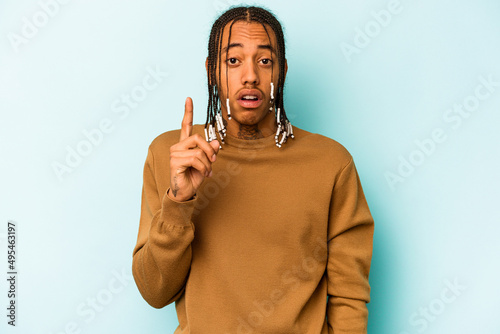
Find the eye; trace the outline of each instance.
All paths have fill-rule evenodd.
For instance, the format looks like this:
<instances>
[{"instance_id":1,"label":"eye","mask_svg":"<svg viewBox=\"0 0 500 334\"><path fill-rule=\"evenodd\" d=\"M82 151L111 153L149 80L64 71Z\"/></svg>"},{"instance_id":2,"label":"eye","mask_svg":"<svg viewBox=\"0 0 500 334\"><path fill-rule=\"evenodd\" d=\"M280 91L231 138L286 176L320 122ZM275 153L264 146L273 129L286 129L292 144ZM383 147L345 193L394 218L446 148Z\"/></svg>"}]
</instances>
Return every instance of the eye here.
<instances>
[{"instance_id":1,"label":"eye","mask_svg":"<svg viewBox=\"0 0 500 334\"><path fill-rule=\"evenodd\" d=\"M228 64L234 65L236 64L238 60L235 58L229 58L226 60Z\"/></svg>"},{"instance_id":2,"label":"eye","mask_svg":"<svg viewBox=\"0 0 500 334\"><path fill-rule=\"evenodd\" d=\"M272 60L268 58L265 58L261 60L264 65L271 65L273 61Z\"/></svg>"}]
</instances>

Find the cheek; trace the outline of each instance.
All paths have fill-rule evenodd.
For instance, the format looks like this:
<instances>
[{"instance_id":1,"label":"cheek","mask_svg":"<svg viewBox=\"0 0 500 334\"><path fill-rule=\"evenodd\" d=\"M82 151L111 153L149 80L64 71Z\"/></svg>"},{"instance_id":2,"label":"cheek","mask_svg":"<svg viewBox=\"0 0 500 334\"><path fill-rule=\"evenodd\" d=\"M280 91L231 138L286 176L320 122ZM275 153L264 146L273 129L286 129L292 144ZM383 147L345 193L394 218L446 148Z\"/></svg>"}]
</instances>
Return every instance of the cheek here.
<instances>
[{"instance_id":1,"label":"cheek","mask_svg":"<svg viewBox=\"0 0 500 334\"><path fill-rule=\"evenodd\" d=\"M229 86L229 94L230 94L234 93L236 89L237 90L241 88L241 74L239 70L240 69L234 68L232 69L230 68L227 73L228 74L226 77L226 72L224 68L223 68L221 72L221 82L219 88L223 92L224 96L227 91Z\"/></svg>"}]
</instances>

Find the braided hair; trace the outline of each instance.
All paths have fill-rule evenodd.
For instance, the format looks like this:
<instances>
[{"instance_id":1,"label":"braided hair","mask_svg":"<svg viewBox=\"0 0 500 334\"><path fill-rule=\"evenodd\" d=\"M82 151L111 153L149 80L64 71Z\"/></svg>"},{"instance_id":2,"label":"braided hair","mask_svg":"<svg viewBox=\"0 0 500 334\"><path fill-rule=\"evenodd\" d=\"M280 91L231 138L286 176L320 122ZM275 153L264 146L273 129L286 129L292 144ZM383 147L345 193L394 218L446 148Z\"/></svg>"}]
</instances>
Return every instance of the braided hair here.
<instances>
[{"instance_id":1,"label":"braided hair","mask_svg":"<svg viewBox=\"0 0 500 334\"><path fill-rule=\"evenodd\" d=\"M221 15L214 23L211 30L208 46L208 95L207 118L205 125L205 130L210 125L215 128L217 121L216 113L220 111L221 98L217 86L217 76L221 81L221 67L223 32L225 26L231 22L229 29L228 46L230 43L231 34L233 24L238 21L255 22L260 23L266 32L270 41L271 39L266 25L270 26L276 37L278 43L276 52L278 59L279 77L275 99L276 121L279 126L278 131L275 137L277 146L281 147L278 143L278 134L283 133L285 131L294 138L291 126L286 115L283 103L283 89L285 77L285 46L284 37L281 25L274 15L263 8L252 6L246 7L242 6L240 7L232 7ZM228 88L227 54L226 52L226 87ZM287 133L284 134L282 142L286 141ZM217 64L219 64L218 77L216 74ZM281 124L288 125L282 127ZM271 52L271 61L273 61ZM273 71L270 76L273 77Z\"/></svg>"}]
</instances>

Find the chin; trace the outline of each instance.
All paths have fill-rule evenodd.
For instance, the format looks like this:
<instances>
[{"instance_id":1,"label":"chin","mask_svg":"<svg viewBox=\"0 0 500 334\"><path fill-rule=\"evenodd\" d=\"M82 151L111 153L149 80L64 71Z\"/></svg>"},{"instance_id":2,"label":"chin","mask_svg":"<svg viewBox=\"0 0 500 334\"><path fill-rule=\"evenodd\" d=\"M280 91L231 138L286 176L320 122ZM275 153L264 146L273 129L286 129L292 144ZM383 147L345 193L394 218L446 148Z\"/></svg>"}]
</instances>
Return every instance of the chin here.
<instances>
[{"instance_id":1,"label":"chin","mask_svg":"<svg viewBox=\"0 0 500 334\"><path fill-rule=\"evenodd\" d=\"M238 124L242 125L253 126L258 124L259 122L256 120L250 120L245 118L245 119L240 120L236 118L235 119Z\"/></svg>"},{"instance_id":2,"label":"chin","mask_svg":"<svg viewBox=\"0 0 500 334\"><path fill-rule=\"evenodd\" d=\"M247 125L255 125L262 121L265 118L266 114L264 114L260 111L257 111L252 109L250 109L246 110L238 111L238 113L234 115L234 119L240 124Z\"/></svg>"},{"instance_id":3,"label":"chin","mask_svg":"<svg viewBox=\"0 0 500 334\"><path fill-rule=\"evenodd\" d=\"M233 117L239 123L244 124L248 124L248 125L257 123L263 119L265 115L262 115L262 111L254 109L242 109L238 110L231 110L231 117Z\"/></svg>"}]
</instances>

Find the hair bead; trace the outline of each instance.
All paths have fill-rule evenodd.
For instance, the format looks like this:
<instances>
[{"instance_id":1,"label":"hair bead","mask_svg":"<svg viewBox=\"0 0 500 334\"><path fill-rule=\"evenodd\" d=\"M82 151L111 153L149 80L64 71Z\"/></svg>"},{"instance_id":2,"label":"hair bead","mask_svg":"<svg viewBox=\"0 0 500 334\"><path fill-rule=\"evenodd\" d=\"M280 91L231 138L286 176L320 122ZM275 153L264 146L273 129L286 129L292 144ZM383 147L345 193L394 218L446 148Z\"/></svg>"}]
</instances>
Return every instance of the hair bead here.
<instances>
[{"instance_id":1,"label":"hair bead","mask_svg":"<svg viewBox=\"0 0 500 334\"><path fill-rule=\"evenodd\" d=\"M229 120L231 119L230 106L229 102L229 98L228 97L226 101L227 109L228 118Z\"/></svg>"},{"instance_id":2,"label":"hair bead","mask_svg":"<svg viewBox=\"0 0 500 334\"><path fill-rule=\"evenodd\" d=\"M209 138L207 132L207 128L204 128L205 137L207 142L209 142Z\"/></svg>"}]
</instances>

